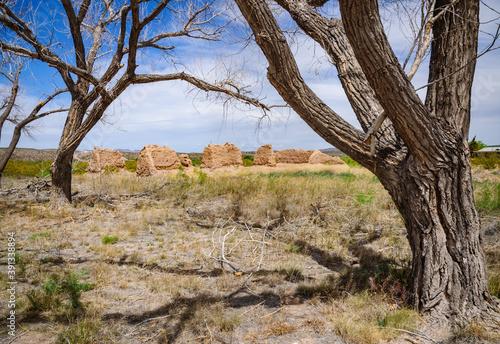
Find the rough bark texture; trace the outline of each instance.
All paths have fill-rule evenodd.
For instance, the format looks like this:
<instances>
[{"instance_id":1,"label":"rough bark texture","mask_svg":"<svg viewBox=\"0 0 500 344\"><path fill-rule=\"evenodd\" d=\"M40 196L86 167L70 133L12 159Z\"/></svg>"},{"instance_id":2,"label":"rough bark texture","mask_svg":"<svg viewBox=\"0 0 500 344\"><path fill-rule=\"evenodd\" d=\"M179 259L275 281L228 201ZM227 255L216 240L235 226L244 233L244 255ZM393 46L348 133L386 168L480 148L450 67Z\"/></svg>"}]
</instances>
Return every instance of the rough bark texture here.
<instances>
[{"instance_id":1,"label":"rough bark texture","mask_svg":"<svg viewBox=\"0 0 500 344\"><path fill-rule=\"evenodd\" d=\"M404 220L413 254L413 265L412 269L414 302L419 309L451 322L480 317L498 320L498 301L488 294L485 256L481 241L479 221L473 198L469 151L467 147L468 129L470 117L470 96L477 45L479 0L460 1L433 23L434 40L431 53L429 82L440 80L429 87L426 104L421 101L389 45L379 15L377 1L340 0L342 26L337 19L329 20L310 7L305 0L276 0L307 34L323 47L339 71L340 80L365 133L382 111L389 120L376 134L377 142L375 148L367 146L360 133L345 123L308 88L301 77L285 38L265 0L236 0L269 64L268 78L283 98L317 133L376 174L393 199ZM436 13L451 4L451 0L439 0L435 8Z\"/></svg>"}]
</instances>

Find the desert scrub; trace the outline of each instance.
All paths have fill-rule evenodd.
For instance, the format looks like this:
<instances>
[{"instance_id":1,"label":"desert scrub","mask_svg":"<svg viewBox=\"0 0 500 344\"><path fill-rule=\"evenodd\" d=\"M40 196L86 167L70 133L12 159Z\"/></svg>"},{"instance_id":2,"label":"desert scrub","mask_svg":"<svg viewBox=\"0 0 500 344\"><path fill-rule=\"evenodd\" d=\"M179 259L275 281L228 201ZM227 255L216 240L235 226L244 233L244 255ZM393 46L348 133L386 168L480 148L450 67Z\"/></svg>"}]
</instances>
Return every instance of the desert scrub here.
<instances>
[{"instance_id":1,"label":"desert scrub","mask_svg":"<svg viewBox=\"0 0 500 344\"><path fill-rule=\"evenodd\" d=\"M102 239L102 244L112 244L116 242L118 242L119 238L116 236L109 236L105 235Z\"/></svg>"},{"instance_id":2,"label":"desert scrub","mask_svg":"<svg viewBox=\"0 0 500 344\"><path fill-rule=\"evenodd\" d=\"M74 162L72 168L72 174L77 175L81 175L87 172L86 171L86 170L89 164L88 162L80 161L76 161L78 162Z\"/></svg>"},{"instance_id":3,"label":"desert scrub","mask_svg":"<svg viewBox=\"0 0 500 344\"><path fill-rule=\"evenodd\" d=\"M382 299L374 297L367 292L364 292L359 294L332 301L324 307L323 312L327 318L332 324L336 333L349 342L359 344L371 344L384 343L399 336L401 333L391 329L399 329L412 330L418 327L421 317L417 311L407 308L396 308Z\"/></svg>"},{"instance_id":4,"label":"desert scrub","mask_svg":"<svg viewBox=\"0 0 500 344\"><path fill-rule=\"evenodd\" d=\"M78 271L76 272L66 271L62 274L52 274L50 279L43 283L39 289L31 289L26 295L29 302L28 312L48 312L52 317L57 318L62 317L75 318L77 310L85 306L80 300L82 292L88 291L94 288L96 284L79 281L88 275L86 271Z\"/></svg>"},{"instance_id":5,"label":"desert scrub","mask_svg":"<svg viewBox=\"0 0 500 344\"><path fill-rule=\"evenodd\" d=\"M496 181L487 181L489 180L481 182L477 181L474 182L474 191L476 206L478 210L481 215L500 215L500 182Z\"/></svg>"},{"instance_id":6,"label":"desert scrub","mask_svg":"<svg viewBox=\"0 0 500 344\"><path fill-rule=\"evenodd\" d=\"M126 160L125 163L125 167L127 171L134 173L136 173L137 165L137 159L132 159L134 160Z\"/></svg>"},{"instance_id":7,"label":"desert scrub","mask_svg":"<svg viewBox=\"0 0 500 344\"><path fill-rule=\"evenodd\" d=\"M101 325L100 321L93 319L84 318L78 320L73 324L69 326L65 326L64 330L60 333L59 333L56 344L76 343L81 344L92 344L97 342L97 338Z\"/></svg>"},{"instance_id":8,"label":"desert scrub","mask_svg":"<svg viewBox=\"0 0 500 344\"><path fill-rule=\"evenodd\" d=\"M3 176L10 177L20 178L21 177L43 177L50 176L50 167L53 161L52 160L34 161L17 161L9 160L3 172Z\"/></svg>"}]
</instances>

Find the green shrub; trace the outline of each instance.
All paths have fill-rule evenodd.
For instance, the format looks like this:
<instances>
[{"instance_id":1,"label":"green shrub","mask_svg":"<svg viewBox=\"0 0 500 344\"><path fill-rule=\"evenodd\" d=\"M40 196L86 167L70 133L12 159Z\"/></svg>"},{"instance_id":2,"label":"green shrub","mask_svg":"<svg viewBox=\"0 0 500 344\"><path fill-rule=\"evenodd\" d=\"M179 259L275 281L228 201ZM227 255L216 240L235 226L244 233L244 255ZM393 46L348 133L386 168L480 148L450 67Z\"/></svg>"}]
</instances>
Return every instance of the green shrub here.
<instances>
[{"instance_id":1,"label":"green shrub","mask_svg":"<svg viewBox=\"0 0 500 344\"><path fill-rule=\"evenodd\" d=\"M490 295L500 298L500 274L498 273L494 273L490 275L488 283L488 287Z\"/></svg>"},{"instance_id":2,"label":"green shrub","mask_svg":"<svg viewBox=\"0 0 500 344\"><path fill-rule=\"evenodd\" d=\"M80 283L80 279L86 275L86 272L76 272L78 273L65 272L63 277L56 275L52 275L50 279L41 286L41 290L32 290L27 293L27 297L30 304L30 310L35 311L48 311L50 310L57 311L60 306L73 309L82 307L83 305L80 299L82 292L91 290L96 285L88 283ZM62 303L66 299L68 303Z\"/></svg>"},{"instance_id":3,"label":"green shrub","mask_svg":"<svg viewBox=\"0 0 500 344\"><path fill-rule=\"evenodd\" d=\"M87 168L89 164L90 163L82 161L78 161L74 163L73 162L72 173L72 174L79 175L81 175L85 173Z\"/></svg>"},{"instance_id":4,"label":"green shrub","mask_svg":"<svg viewBox=\"0 0 500 344\"><path fill-rule=\"evenodd\" d=\"M491 181L485 181L483 182L475 182L474 185L476 206L481 215L495 215L500 214L500 183Z\"/></svg>"},{"instance_id":5,"label":"green shrub","mask_svg":"<svg viewBox=\"0 0 500 344\"><path fill-rule=\"evenodd\" d=\"M202 162L201 159L192 158L191 160L194 167L196 167L201 166Z\"/></svg>"},{"instance_id":6,"label":"green shrub","mask_svg":"<svg viewBox=\"0 0 500 344\"><path fill-rule=\"evenodd\" d=\"M475 157L471 159L471 164L474 166L480 167L486 169L493 169L497 166L500 165L500 158L498 154L491 154L487 156Z\"/></svg>"},{"instance_id":7,"label":"green shrub","mask_svg":"<svg viewBox=\"0 0 500 344\"><path fill-rule=\"evenodd\" d=\"M75 325L65 328L63 332L58 335L57 344L75 343L82 344L90 344L97 343L96 338L99 332L100 328L99 322L87 319L83 319L78 321Z\"/></svg>"},{"instance_id":8,"label":"green shrub","mask_svg":"<svg viewBox=\"0 0 500 344\"><path fill-rule=\"evenodd\" d=\"M52 160L38 161L17 161L9 160L4 170L3 175L9 177L13 177L17 178L22 177L45 177L50 175L50 167L53 161Z\"/></svg>"},{"instance_id":9,"label":"green shrub","mask_svg":"<svg viewBox=\"0 0 500 344\"><path fill-rule=\"evenodd\" d=\"M127 171L134 173L136 172L137 166L137 159L133 159L135 160L129 160L125 161L125 166Z\"/></svg>"},{"instance_id":10,"label":"green shrub","mask_svg":"<svg viewBox=\"0 0 500 344\"><path fill-rule=\"evenodd\" d=\"M249 167L253 166L253 159L245 159L247 158L243 159L243 166L245 167Z\"/></svg>"},{"instance_id":11,"label":"green shrub","mask_svg":"<svg viewBox=\"0 0 500 344\"><path fill-rule=\"evenodd\" d=\"M349 167L356 167L360 166L358 162L349 157L340 157L340 159L346 163Z\"/></svg>"},{"instance_id":12,"label":"green shrub","mask_svg":"<svg viewBox=\"0 0 500 344\"><path fill-rule=\"evenodd\" d=\"M102 244L112 244L118 241L119 240L117 236L109 236L105 235L102 239Z\"/></svg>"}]
</instances>

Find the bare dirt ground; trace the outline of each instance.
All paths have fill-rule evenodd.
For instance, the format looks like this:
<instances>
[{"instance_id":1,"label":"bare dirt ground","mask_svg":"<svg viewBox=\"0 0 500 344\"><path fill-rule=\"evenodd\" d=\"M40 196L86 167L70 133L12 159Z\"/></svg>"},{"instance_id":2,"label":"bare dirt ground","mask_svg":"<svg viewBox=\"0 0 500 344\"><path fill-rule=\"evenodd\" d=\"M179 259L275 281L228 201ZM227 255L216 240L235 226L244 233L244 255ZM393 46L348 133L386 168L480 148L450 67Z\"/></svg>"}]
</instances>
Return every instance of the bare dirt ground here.
<instances>
[{"instance_id":1,"label":"bare dirt ground","mask_svg":"<svg viewBox=\"0 0 500 344\"><path fill-rule=\"evenodd\" d=\"M258 168L225 169L216 171L187 170L153 178L137 179L130 173L76 176L74 181L75 199L72 206L55 212L47 206L47 189L4 192L0 207L2 241L0 294L2 299L1 318L7 319L7 233L13 233L16 244L16 337L9 336L3 321L0 331L0 341L7 343L342 343L398 343L467 342L471 337L452 338L448 334L418 332L423 319L405 305L405 286L395 283L394 275L407 273L410 253L401 221L387 194L373 177L363 169L334 166L281 166L276 169ZM499 252L499 230L497 217L484 218L486 244L490 252ZM386 291L384 282L399 290ZM389 330L392 321L402 330ZM493 336L487 341L479 339L474 342L495 342ZM14 186L21 187L27 181L19 181Z\"/></svg>"}]
</instances>

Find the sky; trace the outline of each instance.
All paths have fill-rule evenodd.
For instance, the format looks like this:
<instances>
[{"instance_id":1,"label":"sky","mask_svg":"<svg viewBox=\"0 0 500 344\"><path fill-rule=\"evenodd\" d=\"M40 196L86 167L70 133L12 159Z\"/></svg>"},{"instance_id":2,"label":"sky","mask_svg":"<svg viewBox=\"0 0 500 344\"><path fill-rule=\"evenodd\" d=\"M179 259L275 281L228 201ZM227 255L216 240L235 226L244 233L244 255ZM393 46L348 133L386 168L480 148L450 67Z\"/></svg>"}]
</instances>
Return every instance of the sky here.
<instances>
[{"instance_id":1,"label":"sky","mask_svg":"<svg viewBox=\"0 0 500 344\"><path fill-rule=\"evenodd\" d=\"M233 143L244 151L255 151L260 145L271 143L275 150L289 148L320 149L333 147L314 132L290 109L278 108L259 121L262 112L237 102L226 106L180 81L131 86L110 106L103 121L90 132L77 150L90 150L95 146L102 148L140 150L144 145L151 144L165 145L179 152L202 152L204 147L209 144ZM236 45L217 46L217 51L199 42L190 42L179 45L179 56L183 56L183 68L193 73L211 78L223 77L226 71L223 67L239 70L244 74L238 76L242 81L255 85L254 92L265 104L282 105L283 101L265 78L267 62L257 47L251 45L243 50ZM472 114L470 136L480 140L489 145L500 145L500 49L488 53L477 61L476 75L472 92ZM323 101L352 124L360 128L338 81L336 69L330 64L319 47L303 38L298 38L295 47L296 57L304 79ZM57 147L65 119L65 114L55 114L40 121L33 127L32 138L24 135L17 147L45 149ZM38 64L32 64L24 76L24 89L21 101L21 108L27 111L40 101L41 90L50 89L54 78L54 72L48 71ZM409 44L405 37L406 29L393 18L386 18L388 36L396 55L404 59ZM150 61L145 62L141 70L168 73L174 70L165 60L153 55ZM424 61L412 82L417 87L425 85L427 78L427 66ZM483 6L481 21L486 22L496 18L497 14ZM8 127L6 133L2 134L0 146L7 147L12 127ZM480 38L480 50L491 42L491 38L483 33ZM482 26L483 31L492 32L497 24L491 22ZM52 107L67 106L65 98L59 98ZM500 0L489 0L485 2L492 7L500 8ZM225 55L224 64L218 59L220 55ZM418 92L424 98L425 90Z\"/></svg>"}]
</instances>

